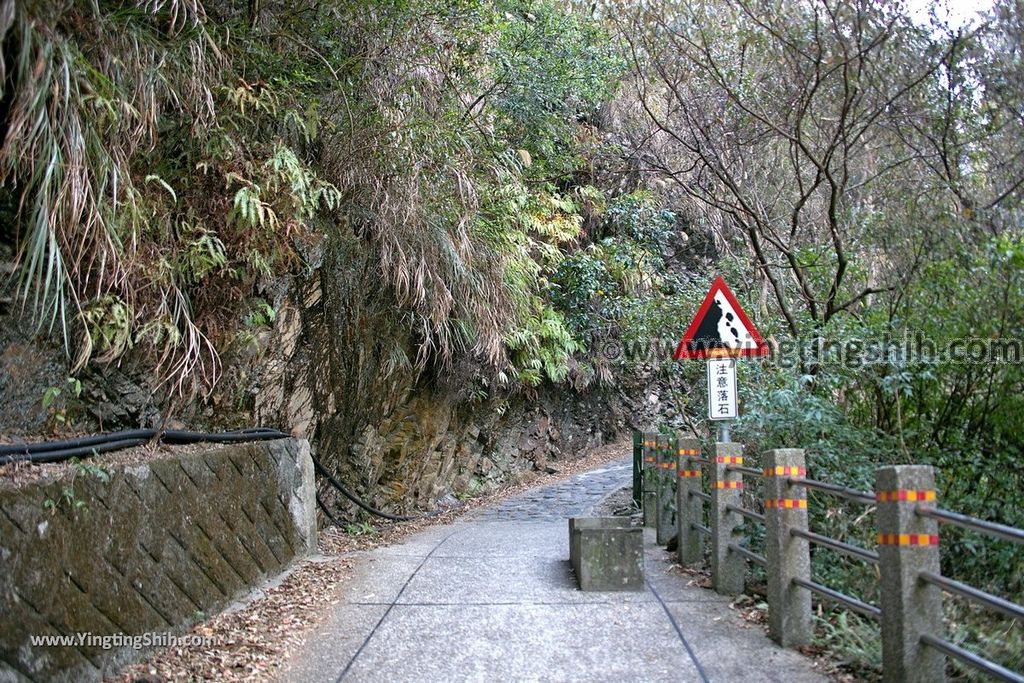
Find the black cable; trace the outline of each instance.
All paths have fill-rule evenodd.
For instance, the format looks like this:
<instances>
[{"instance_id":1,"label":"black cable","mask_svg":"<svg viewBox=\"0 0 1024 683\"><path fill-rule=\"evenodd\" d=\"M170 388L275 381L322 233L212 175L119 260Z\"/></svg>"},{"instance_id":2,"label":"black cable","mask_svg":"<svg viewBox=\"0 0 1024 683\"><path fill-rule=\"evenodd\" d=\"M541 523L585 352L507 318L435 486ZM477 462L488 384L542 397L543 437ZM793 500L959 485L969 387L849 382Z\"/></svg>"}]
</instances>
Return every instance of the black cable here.
<instances>
[{"instance_id":1,"label":"black cable","mask_svg":"<svg viewBox=\"0 0 1024 683\"><path fill-rule=\"evenodd\" d=\"M656 590L650 580L645 578L645 582L648 588L653 594L665 613L688 654L703 683L710 683L710 679L697 657L693 649L685 637L679 624L664 600Z\"/></svg>"},{"instance_id":2,"label":"black cable","mask_svg":"<svg viewBox=\"0 0 1024 683\"><path fill-rule=\"evenodd\" d=\"M410 521L421 518L406 516L396 515L379 510L370 506L361 500L340 483L335 478L319 461L316 457L311 455L313 463L317 472L324 476L333 487L352 502L370 514L394 521ZM437 510L434 514L441 514Z\"/></svg>"},{"instance_id":3,"label":"black cable","mask_svg":"<svg viewBox=\"0 0 1024 683\"><path fill-rule=\"evenodd\" d=\"M153 441L174 445L198 443L230 443L290 438L290 434L273 428L257 427L216 434L212 433L181 430L136 429L62 440L24 444L8 444L0 446L0 466L15 462L27 462L35 464L60 462L73 458L81 458L140 445ZM343 485L311 454L316 471L327 479L330 484L345 497L370 514L393 521L410 521L440 515L447 510L439 509L425 515L413 516L396 515L379 510L365 503ZM317 496L317 502L331 521L340 526L339 522L327 510L322 501Z\"/></svg>"},{"instance_id":4,"label":"black cable","mask_svg":"<svg viewBox=\"0 0 1024 683\"><path fill-rule=\"evenodd\" d=\"M29 462L33 464L53 463L67 460L73 458L83 458L102 453L114 451L141 445L148 443L151 439L141 438L134 439L121 439L108 442L74 448L21 455L0 456L0 465L8 464L12 462Z\"/></svg>"},{"instance_id":5,"label":"black cable","mask_svg":"<svg viewBox=\"0 0 1024 683\"><path fill-rule=\"evenodd\" d=\"M290 434L277 430L265 429L251 430L228 432L217 434L198 432L170 430L163 432L161 438L162 442L173 445L204 442L221 443L272 440L290 438Z\"/></svg>"},{"instance_id":6,"label":"black cable","mask_svg":"<svg viewBox=\"0 0 1024 683\"><path fill-rule=\"evenodd\" d=\"M288 438L289 434L277 430L265 429L228 432L218 434L192 431L142 429L124 431L60 441L24 444L11 444L0 446L0 464L21 460L32 462L55 462L73 457L87 456L94 452L104 452L141 444L155 439L170 445L178 445L204 442L225 443L270 440Z\"/></svg>"},{"instance_id":7,"label":"black cable","mask_svg":"<svg viewBox=\"0 0 1024 683\"><path fill-rule=\"evenodd\" d=\"M343 527L342 523L337 520L328 509L318 494L316 494L315 499L317 504L329 520L336 526L340 528Z\"/></svg>"},{"instance_id":8,"label":"black cable","mask_svg":"<svg viewBox=\"0 0 1024 683\"><path fill-rule=\"evenodd\" d=\"M435 517L444 513L454 508L437 509L431 512L415 516L403 516L385 512L372 507L360 499L337 480L320 462L316 457L311 454L311 458L317 472L327 479L331 486L352 502L370 514L393 521L412 521ZM321 502L321 507L331 520L335 521L327 511ZM461 507L460 505L454 507Z\"/></svg>"},{"instance_id":9,"label":"black cable","mask_svg":"<svg viewBox=\"0 0 1024 683\"><path fill-rule=\"evenodd\" d=\"M311 454L311 458L317 473L326 478L331 485L345 497L370 514L393 521L403 522L435 517L454 508L437 509L431 512L415 516L403 516L385 512L372 507L360 499L337 480L320 462L316 457ZM454 507L461 507L460 505Z\"/></svg>"},{"instance_id":10,"label":"black cable","mask_svg":"<svg viewBox=\"0 0 1024 683\"><path fill-rule=\"evenodd\" d=\"M50 451L59 451L105 443L112 440L143 439L151 439L155 434L157 430L147 429L138 429L71 439L38 443L0 445L0 456L25 455Z\"/></svg>"},{"instance_id":11,"label":"black cable","mask_svg":"<svg viewBox=\"0 0 1024 683\"><path fill-rule=\"evenodd\" d=\"M19 460L31 462L57 462L74 457L88 456L95 452L99 453L139 445L158 437L161 442L176 445L204 442L224 443L269 440L288 438L289 434L278 430L266 428L257 428L218 434L178 430L137 429L57 441L25 444L10 444L0 446L0 465ZM111 447L114 442L121 442L121 446Z\"/></svg>"}]
</instances>

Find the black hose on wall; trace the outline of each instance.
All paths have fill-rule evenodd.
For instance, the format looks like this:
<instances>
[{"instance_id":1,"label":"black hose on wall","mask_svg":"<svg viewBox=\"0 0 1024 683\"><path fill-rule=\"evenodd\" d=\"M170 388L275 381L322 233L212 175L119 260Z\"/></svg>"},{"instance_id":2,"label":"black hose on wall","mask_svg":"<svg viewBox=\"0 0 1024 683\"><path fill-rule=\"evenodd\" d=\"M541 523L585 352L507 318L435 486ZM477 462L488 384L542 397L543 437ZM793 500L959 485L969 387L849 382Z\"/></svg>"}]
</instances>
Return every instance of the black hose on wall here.
<instances>
[{"instance_id":1,"label":"black hose on wall","mask_svg":"<svg viewBox=\"0 0 1024 683\"><path fill-rule=\"evenodd\" d=\"M58 462L75 457L87 457L95 454L127 448L149 442L156 438L163 443L176 445L205 442L224 443L241 442L290 438L289 434L274 429L256 428L216 434L212 433L172 430L162 431L155 429L130 430L64 440L25 444L12 444L0 445L0 465L16 461L26 461L34 463Z\"/></svg>"},{"instance_id":2,"label":"black hose on wall","mask_svg":"<svg viewBox=\"0 0 1024 683\"><path fill-rule=\"evenodd\" d=\"M369 513L382 518L394 521L411 521L421 517L403 516L384 512L370 506L362 501L349 491L314 457L313 462L317 473L325 477L331 485L343 495L355 504ZM440 514L435 512L430 515Z\"/></svg>"},{"instance_id":3,"label":"black hose on wall","mask_svg":"<svg viewBox=\"0 0 1024 683\"><path fill-rule=\"evenodd\" d=\"M142 445L155 439L159 442L172 445L199 443L233 443L290 438L290 434L271 428L251 428L232 432L216 433L170 430L145 429L129 430L64 440L25 444L10 444L0 445L0 466L15 462L28 462L37 464L61 462L73 458L80 458ZM328 483L345 497L370 514L393 521L409 521L439 514L440 510L427 515L417 516L396 515L379 510L365 503L336 479L320 462L316 457L311 455L316 472L327 479ZM333 523L340 526L338 520L328 512L322 501L317 496L317 503Z\"/></svg>"}]
</instances>

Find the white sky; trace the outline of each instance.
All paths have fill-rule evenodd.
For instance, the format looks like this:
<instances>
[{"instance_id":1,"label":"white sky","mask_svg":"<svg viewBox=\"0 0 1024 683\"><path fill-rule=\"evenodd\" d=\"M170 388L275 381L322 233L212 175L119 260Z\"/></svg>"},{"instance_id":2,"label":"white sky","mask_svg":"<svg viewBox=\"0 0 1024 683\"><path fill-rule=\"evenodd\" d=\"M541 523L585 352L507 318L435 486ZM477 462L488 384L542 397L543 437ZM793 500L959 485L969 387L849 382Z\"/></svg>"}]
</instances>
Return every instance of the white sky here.
<instances>
[{"instance_id":1,"label":"white sky","mask_svg":"<svg viewBox=\"0 0 1024 683\"><path fill-rule=\"evenodd\" d=\"M912 16L921 24L927 24L929 20L929 9L933 4L937 6L937 17L948 22L953 28L961 27L975 19L978 13L992 8L995 0L907 0L907 6Z\"/></svg>"}]
</instances>

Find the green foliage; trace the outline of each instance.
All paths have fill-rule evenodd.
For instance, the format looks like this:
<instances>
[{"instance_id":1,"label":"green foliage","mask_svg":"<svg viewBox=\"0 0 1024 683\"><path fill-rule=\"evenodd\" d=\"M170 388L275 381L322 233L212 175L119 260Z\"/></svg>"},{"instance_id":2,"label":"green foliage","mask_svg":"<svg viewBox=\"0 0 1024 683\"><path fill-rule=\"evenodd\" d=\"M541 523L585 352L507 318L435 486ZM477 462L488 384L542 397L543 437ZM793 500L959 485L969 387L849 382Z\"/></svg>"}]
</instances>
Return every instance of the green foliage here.
<instances>
[{"instance_id":1,"label":"green foliage","mask_svg":"<svg viewBox=\"0 0 1024 683\"><path fill-rule=\"evenodd\" d=\"M1013 422L1020 411L1021 364L1014 362L976 362L947 353L958 339L979 341L978 349L1013 352L1000 341L1020 339L1023 316L1020 268L1024 263L1020 236L1006 234L978 243L974 248L934 260L925 270L923 279L904 292L904 305L888 311L875 309L859 319L836 321L821 331L824 339L862 351L842 362L808 353L800 363L787 362L784 366L744 364L745 401L737 435L758 448L806 447L811 477L871 491L875 467L910 462L936 464L942 507L1021 527L1021 440ZM1020 552L1015 545L949 526L943 528L942 573L1019 602L1024 595ZM808 496L812 530L865 547L873 547L871 510L813 492ZM956 607L949 618L952 637L1015 667L1021 666L1010 643L1019 641L1020 632L989 616ZM820 548L811 552L814 579L872 602L877 601L877 577L873 569ZM877 665L877 655L855 625L839 623L838 613L829 616L825 639L829 647L869 667ZM892 340L880 353L867 342Z\"/></svg>"},{"instance_id":2,"label":"green foliage","mask_svg":"<svg viewBox=\"0 0 1024 683\"><path fill-rule=\"evenodd\" d=\"M641 313L640 309L665 305L675 286L665 275L660 251L676 221L674 213L658 207L652 194L644 192L638 192L620 197L610 202L602 214L603 221L596 232L608 236L566 257L551 276L550 299L566 316L576 334L581 336L606 331L614 324L626 339L652 339L665 334L665 329L652 329L645 324L650 319Z\"/></svg>"},{"instance_id":3,"label":"green foliage","mask_svg":"<svg viewBox=\"0 0 1024 683\"><path fill-rule=\"evenodd\" d=\"M111 481L111 474L102 467L73 458L70 462L72 467L71 472L57 499L46 498L43 503L43 508L55 515L62 507L69 515L79 510L88 510L87 502L77 497L75 489L75 481L78 476L87 476L92 477L105 485Z\"/></svg>"},{"instance_id":4,"label":"green foliage","mask_svg":"<svg viewBox=\"0 0 1024 683\"><path fill-rule=\"evenodd\" d=\"M75 411L75 401L81 395L82 387L81 381L73 377L68 377L64 386L48 386L41 397L41 403L43 408L51 411L51 419L54 426L69 426L74 422L73 418Z\"/></svg>"},{"instance_id":5,"label":"green foliage","mask_svg":"<svg viewBox=\"0 0 1024 683\"><path fill-rule=\"evenodd\" d=\"M627 238L648 249L657 251L669 236L676 224L676 215L670 210L658 206L654 197L650 191L638 191L619 198L609 206L606 215L606 233Z\"/></svg>"},{"instance_id":6,"label":"green foliage","mask_svg":"<svg viewBox=\"0 0 1024 683\"><path fill-rule=\"evenodd\" d=\"M512 354L512 373L524 386L537 387L545 378L557 384L566 379L570 373L572 355L583 348L571 334L561 313L546 305L537 299L534 304L535 314L524 321L506 337L505 342Z\"/></svg>"},{"instance_id":7,"label":"green foliage","mask_svg":"<svg viewBox=\"0 0 1024 683\"><path fill-rule=\"evenodd\" d=\"M879 625L874 621L863 617L853 612L837 610L821 614L815 614L814 623L814 643L825 647L844 663L846 668L851 669L857 680L881 680L881 634Z\"/></svg>"},{"instance_id":8,"label":"green foliage","mask_svg":"<svg viewBox=\"0 0 1024 683\"><path fill-rule=\"evenodd\" d=\"M183 223L180 227L181 233L184 237L178 257L177 262L171 266L174 272L179 274L180 279L185 283L194 285L202 281L208 276L217 272L227 264L227 255L225 246L215 232Z\"/></svg>"},{"instance_id":9,"label":"green foliage","mask_svg":"<svg viewBox=\"0 0 1024 683\"><path fill-rule=\"evenodd\" d=\"M378 529L368 522L364 521L362 522L347 524L344 529L346 534L354 536L361 536L374 535L378 533Z\"/></svg>"},{"instance_id":10,"label":"green foliage","mask_svg":"<svg viewBox=\"0 0 1024 683\"><path fill-rule=\"evenodd\" d=\"M1024 409L1019 351L1024 328L1021 117L1024 82L1019 78L1022 2L1001 3L970 29L921 25L899 4L670 2L606 5L634 62L637 97L628 103L644 110L629 150L696 206L692 216L714 233L713 246L730 283L749 282L762 303L761 331L788 349L780 365L742 363L743 406L737 436L758 448L805 447L811 477L871 491L875 467L897 463L936 464L943 507L1023 527L1024 442L1017 424ZM943 573L1020 601L1022 569L1019 548L943 527ZM811 492L812 530L870 547L870 512ZM818 548L812 556L814 579L866 599L877 599L877 578L870 570ZM825 624L828 642L853 658L878 663L876 634L835 614ZM968 634L987 650L1004 635L1019 650L1019 636L992 622L978 622ZM821 358L824 344L844 349L843 359ZM926 356L907 355L903 342L916 346L920 334Z\"/></svg>"},{"instance_id":11,"label":"green foliage","mask_svg":"<svg viewBox=\"0 0 1024 683\"><path fill-rule=\"evenodd\" d=\"M50 407L61 392L61 388L52 386L45 390L41 400L42 405L44 409Z\"/></svg>"},{"instance_id":12,"label":"green foliage","mask_svg":"<svg viewBox=\"0 0 1024 683\"><path fill-rule=\"evenodd\" d=\"M484 80L485 87L477 101L492 100L501 136L538 159L537 173L565 173L573 169L577 144L576 119L591 114L598 103L610 95L609 74L623 71L624 65L598 23L585 22L547 2L531 0L500 0L490 24L481 28L481 33L496 36L485 49L492 70Z\"/></svg>"},{"instance_id":13,"label":"green foliage","mask_svg":"<svg viewBox=\"0 0 1024 683\"><path fill-rule=\"evenodd\" d=\"M74 1L57 17L43 3L18 3L3 30L5 86L12 105L5 115L7 138L0 156L0 184L23 202L19 237L24 295L49 321L63 323L69 347L77 346L77 364L115 361L130 352L148 357L177 392L208 390L219 376L218 349L234 337L225 313L234 308L237 326L245 300L260 283L301 268L304 251L326 238L328 225L360 236L379 253L383 285L392 288L422 336L416 367L472 349L501 370L506 354L503 339L538 315L531 302L544 288L543 271L559 262L563 246L579 236L582 218L570 194L548 182L578 165L585 124L621 66L600 29L546 0L418 0L406 3L374 3L352 0L323 13L310 6L279 8L213 3L205 7L161 4L127 9Z\"/></svg>"},{"instance_id":14,"label":"green foliage","mask_svg":"<svg viewBox=\"0 0 1024 683\"><path fill-rule=\"evenodd\" d=\"M52 514L56 514L62 506L70 513L87 507L85 501L77 499L73 486L66 486L61 489L59 497L55 500L52 498L46 498L43 503L43 507Z\"/></svg>"},{"instance_id":15,"label":"green foliage","mask_svg":"<svg viewBox=\"0 0 1024 683\"><path fill-rule=\"evenodd\" d=\"M245 327L256 327L270 325L276 320L277 313L273 307L267 302L261 298L257 298L252 302L250 312L244 317Z\"/></svg>"},{"instance_id":16,"label":"green foliage","mask_svg":"<svg viewBox=\"0 0 1024 683\"><path fill-rule=\"evenodd\" d=\"M79 474L90 476L105 484L111 482L111 476L109 472L101 466L90 463L77 460L72 460L73 464Z\"/></svg>"},{"instance_id":17,"label":"green foliage","mask_svg":"<svg viewBox=\"0 0 1024 683\"><path fill-rule=\"evenodd\" d=\"M1013 671L1024 671L1024 627L1017 621L992 614L989 610L955 597L949 597L944 602L945 621L950 641L970 650L975 651ZM956 674L957 680L974 681L986 681L990 678L957 661L950 661L950 667Z\"/></svg>"},{"instance_id":18,"label":"green foliage","mask_svg":"<svg viewBox=\"0 0 1024 683\"><path fill-rule=\"evenodd\" d=\"M906 325L937 345L940 350L956 340L980 342L976 348L986 351L1005 349L1004 359L939 358L929 362L925 359L906 369L913 374L900 388L906 399L905 429L914 433L930 429L936 446L946 449L968 446L984 439L989 456L999 458L1001 453L1018 453L1022 445L1016 427L1017 417L1024 408L1024 399L1016 389L1023 379L1019 342L1024 336L1024 280L1021 267L1024 263L1024 240L1019 236L1005 235L988 241L975 254L951 256L930 266L918 288L913 294L919 306L907 309Z\"/></svg>"},{"instance_id":19,"label":"green foliage","mask_svg":"<svg viewBox=\"0 0 1024 683\"><path fill-rule=\"evenodd\" d=\"M5 111L6 140L0 154L0 184L22 194L19 226L23 292L43 320L60 323L69 346L76 315L82 337L79 366L97 347L103 359L110 359L131 346L124 332L124 314L146 316L134 296L148 281L138 231L146 211L143 187L177 203L179 197L160 173L144 172L134 175L131 165L156 136L156 122L169 101L201 122L205 117L189 105L201 106L211 70L207 58L207 36L200 26L178 36L175 48L193 57L187 64L175 59L172 51L159 46L163 12L126 11L97 16L102 10L95 4L72 5L55 14L46 3L8 3L7 20L0 28L4 49L5 96L12 105ZM175 18L196 19L186 7L177 8ZM77 35L75 26L93 26L100 30ZM116 334L93 339L97 326ZM149 299L171 298L182 293L165 291Z\"/></svg>"},{"instance_id":20,"label":"green foliage","mask_svg":"<svg viewBox=\"0 0 1024 683\"><path fill-rule=\"evenodd\" d=\"M861 349L841 362L840 356L786 358L786 367L744 365L751 374L738 433L760 447L798 446L808 449L808 465L814 477L864 490L872 489L874 467L911 462L937 465L941 501L950 509L1016 526L1024 525L1022 488L1024 473L1018 465L1024 444L1015 425L1021 410L1022 365L1011 358L1024 332L1024 280L1020 275L1024 259L1021 237L1006 233L929 264L922 279L904 292L906 300L898 309L875 310L859 319L836 320L821 332L836 348ZM962 530L947 527L944 532L943 572L983 588L1018 599L1023 595L1021 556L1011 544L988 540ZM823 498L817 514L812 506L812 524L834 536L872 543L845 522L857 515ZM854 591L869 589L873 578L841 562L823 560L816 570ZM966 356L970 341L976 350L1011 356L1001 361L973 362ZM888 341L888 346L871 348L870 343ZM949 353L960 343L960 353Z\"/></svg>"},{"instance_id":21,"label":"green foliage","mask_svg":"<svg viewBox=\"0 0 1024 683\"><path fill-rule=\"evenodd\" d=\"M575 253L564 259L552 277L550 297L553 303L567 315L573 329L578 333L582 333L602 323L601 308L604 297L614 296L616 284L607 268L601 252L596 246L592 245L588 248Z\"/></svg>"},{"instance_id":22,"label":"green foliage","mask_svg":"<svg viewBox=\"0 0 1024 683\"><path fill-rule=\"evenodd\" d=\"M239 188L233 197L232 208L227 217L228 224L241 228L267 228L274 229L278 227L278 219L270 204L262 200L260 186L253 184Z\"/></svg>"},{"instance_id":23,"label":"green foliage","mask_svg":"<svg viewBox=\"0 0 1024 683\"><path fill-rule=\"evenodd\" d=\"M118 297L111 295L105 295L88 303L83 310L83 319L87 332L87 353L99 361L109 361L121 356L131 347L133 342L132 327L132 312L128 305Z\"/></svg>"}]
</instances>

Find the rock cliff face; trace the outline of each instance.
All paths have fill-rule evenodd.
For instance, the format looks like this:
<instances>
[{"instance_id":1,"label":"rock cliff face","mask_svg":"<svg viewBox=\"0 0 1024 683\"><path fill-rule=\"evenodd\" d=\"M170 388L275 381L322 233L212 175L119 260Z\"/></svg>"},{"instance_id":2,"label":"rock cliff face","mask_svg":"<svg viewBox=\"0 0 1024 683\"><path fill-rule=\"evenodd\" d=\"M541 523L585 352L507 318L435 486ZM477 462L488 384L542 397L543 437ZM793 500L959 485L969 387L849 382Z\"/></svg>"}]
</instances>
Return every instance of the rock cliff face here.
<instances>
[{"instance_id":1,"label":"rock cliff face","mask_svg":"<svg viewBox=\"0 0 1024 683\"><path fill-rule=\"evenodd\" d=\"M42 397L47 388L63 380L65 364L59 349L47 339L35 334L35 327L20 315L20 303L16 294L15 264L13 250L0 242L0 433L32 433L42 428L48 419L47 411L42 404Z\"/></svg>"},{"instance_id":2,"label":"rock cliff face","mask_svg":"<svg viewBox=\"0 0 1024 683\"><path fill-rule=\"evenodd\" d=\"M311 438L323 463L374 505L390 510L429 509L444 497L471 495L517 478L527 470L544 470L587 449L624 435L631 427L622 402L614 392L596 389L582 394L563 387L543 388L533 395L488 396L475 386L467 366L423 372L414 382L411 357L415 354L410 322L387 291L376 287L372 262L360 242L342 240L326 255L317 277L294 285L282 298L264 370L255 388L254 413L258 423L288 425L297 436ZM335 496L324 489L325 500Z\"/></svg>"},{"instance_id":3,"label":"rock cliff face","mask_svg":"<svg viewBox=\"0 0 1024 683\"><path fill-rule=\"evenodd\" d=\"M167 420L171 426L215 430L257 425L279 427L311 442L314 454L342 481L375 506L397 512L432 508L441 500L472 495L518 479L527 470L548 470L588 449L628 435L631 411L616 390L596 387L581 393L564 386L542 386L535 392L487 392L474 377L472 360L462 359L449 368L413 372L417 342L414 323L378 279L371 248L351 235L333 238L323 252L309 255L309 274L269 282L261 293L277 310L272 328L262 330L253 343L224 353L224 377L211 398L182 405L161 397L153 379L137 371L132 358L79 373L81 396L73 396L65 384L71 368L59 340L40 332L12 306L0 313L0 434L25 436L42 434L68 419L79 432L157 426ZM347 511L346 502L321 484L322 498ZM52 405L43 407L42 398L49 386L63 389Z\"/></svg>"}]
</instances>

